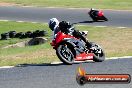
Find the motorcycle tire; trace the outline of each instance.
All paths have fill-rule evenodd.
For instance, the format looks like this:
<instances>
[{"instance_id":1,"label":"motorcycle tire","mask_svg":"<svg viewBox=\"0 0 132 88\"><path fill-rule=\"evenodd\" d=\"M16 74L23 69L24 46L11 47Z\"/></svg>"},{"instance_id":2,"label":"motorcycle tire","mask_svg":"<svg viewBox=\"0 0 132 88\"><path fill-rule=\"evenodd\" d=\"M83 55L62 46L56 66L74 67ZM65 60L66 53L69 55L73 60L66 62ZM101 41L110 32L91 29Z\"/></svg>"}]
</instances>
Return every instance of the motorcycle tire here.
<instances>
[{"instance_id":1,"label":"motorcycle tire","mask_svg":"<svg viewBox=\"0 0 132 88\"><path fill-rule=\"evenodd\" d=\"M44 30L40 31L39 32L39 36L42 37L46 35L46 31L42 31Z\"/></svg>"},{"instance_id":2,"label":"motorcycle tire","mask_svg":"<svg viewBox=\"0 0 132 88\"><path fill-rule=\"evenodd\" d=\"M104 21L108 21L108 20L105 16L103 17Z\"/></svg>"},{"instance_id":3,"label":"motorcycle tire","mask_svg":"<svg viewBox=\"0 0 132 88\"><path fill-rule=\"evenodd\" d=\"M31 31L27 31L25 34L26 37L28 38L32 38L32 32Z\"/></svg>"},{"instance_id":4,"label":"motorcycle tire","mask_svg":"<svg viewBox=\"0 0 132 88\"><path fill-rule=\"evenodd\" d=\"M70 43L63 43L61 44L60 44L56 50L56 53L58 57L64 64L68 64L69 65L73 64L75 55L75 51L73 47Z\"/></svg>"},{"instance_id":5,"label":"motorcycle tire","mask_svg":"<svg viewBox=\"0 0 132 88\"><path fill-rule=\"evenodd\" d=\"M92 22L97 22L98 21L97 18L91 15L90 14L90 18L94 21Z\"/></svg>"},{"instance_id":6,"label":"motorcycle tire","mask_svg":"<svg viewBox=\"0 0 132 88\"><path fill-rule=\"evenodd\" d=\"M21 36L20 34L19 39L23 39L28 37L25 36L25 33L21 33Z\"/></svg>"},{"instance_id":7,"label":"motorcycle tire","mask_svg":"<svg viewBox=\"0 0 132 88\"><path fill-rule=\"evenodd\" d=\"M108 21L107 17L106 19L105 17L105 21Z\"/></svg>"},{"instance_id":8,"label":"motorcycle tire","mask_svg":"<svg viewBox=\"0 0 132 88\"><path fill-rule=\"evenodd\" d=\"M1 34L1 40L8 40L9 38L9 33L5 33Z\"/></svg>"},{"instance_id":9,"label":"motorcycle tire","mask_svg":"<svg viewBox=\"0 0 132 88\"><path fill-rule=\"evenodd\" d=\"M16 32L17 31L10 31L9 34L10 39L11 38L15 38Z\"/></svg>"},{"instance_id":10,"label":"motorcycle tire","mask_svg":"<svg viewBox=\"0 0 132 88\"><path fill-rule=\"evenodd\" d=\"M20 33L16 33L15 38L20 38L18 37L22 36L23 32L18 32Z\"/></svg>"},{"instance_id":11,"label":"motorcycle tire","mask_svg":"<svg viewBox=\"0 0 132 88\"><path fill-rule=\"evenodd\" d=\"M91 42L89 43L93 46L91 47L95 47L96 49L97 50L93 50L94 56L93 57L93 61L97 62L101 62L105 60L105 54L103 49L97 44L93 42Z\"/></svg>"},{"instance_id":12,"label":"motorcycle tire","mask_svg":"<svg viewBox=\"0 0 132 88\"><path fill-rule=\"evenodd\" d=\"M32 35L33 38L38 37L39 37L39 32L41 31L37 30L33 32Z\"/></svg>"}]
</instances>

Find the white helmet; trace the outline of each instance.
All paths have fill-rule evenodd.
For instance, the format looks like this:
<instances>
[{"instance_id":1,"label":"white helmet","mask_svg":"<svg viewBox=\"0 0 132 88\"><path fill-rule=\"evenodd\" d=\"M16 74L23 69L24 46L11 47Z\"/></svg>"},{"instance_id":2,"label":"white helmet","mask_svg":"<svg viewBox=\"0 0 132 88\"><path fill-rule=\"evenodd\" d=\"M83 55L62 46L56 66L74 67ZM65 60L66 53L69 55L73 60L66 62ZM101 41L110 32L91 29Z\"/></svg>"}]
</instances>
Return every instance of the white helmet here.
<instances>
[{"instance_id":1,"label":"white helmet","mask_svg":"<svg viewBox=\"0 0 132 88\"><path fill-rule=\"evenodd\" d=\"M59 21L55 18L51 18L48 24L49 24L49 28L53 31L55 27L57 27L59 25Z\"/></svg>"}]
</instances>

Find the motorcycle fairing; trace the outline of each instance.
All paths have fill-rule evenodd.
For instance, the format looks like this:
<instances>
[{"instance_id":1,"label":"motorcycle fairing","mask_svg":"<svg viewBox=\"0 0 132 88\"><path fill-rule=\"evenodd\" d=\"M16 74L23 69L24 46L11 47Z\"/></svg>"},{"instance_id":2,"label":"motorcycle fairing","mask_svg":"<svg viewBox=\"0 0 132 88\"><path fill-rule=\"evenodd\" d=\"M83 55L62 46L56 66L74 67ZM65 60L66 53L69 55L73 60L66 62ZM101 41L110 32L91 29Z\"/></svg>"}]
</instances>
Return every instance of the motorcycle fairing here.
<instances>
[{"instance_id":1,"label":"motorcycle fairing","mask_svg":"<svg viewBox=\"0 0 132 88\"><path fill-rule=\"evenodd\" d=\"M51 44L54 48L55 50L57 48L59 44L64 42L67 43L68 43L74 47L75 53L76 54L75 57L75 61L82 61L89 60L93 60L93 54L91 53L87 53L85 52L86 48L84 41L83 41L80 39L78 39L72 36L64 34L65 33L59 32L58 33L55 40L53 40Z\"/></svg>"}]
</instances>

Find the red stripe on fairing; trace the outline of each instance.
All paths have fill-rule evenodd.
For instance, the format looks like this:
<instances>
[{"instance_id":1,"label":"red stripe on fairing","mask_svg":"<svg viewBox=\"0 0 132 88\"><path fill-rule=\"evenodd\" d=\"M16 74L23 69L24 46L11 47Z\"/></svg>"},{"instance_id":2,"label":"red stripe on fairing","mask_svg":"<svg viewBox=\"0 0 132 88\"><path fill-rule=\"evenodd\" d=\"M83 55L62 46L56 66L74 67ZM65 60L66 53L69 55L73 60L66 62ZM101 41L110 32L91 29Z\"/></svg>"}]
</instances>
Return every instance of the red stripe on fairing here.
<instances>
[{"instance_id":1,"label":"red stripe on fairing","mask_svg":"<svg viewBox=\"0 0 132 88\"><path fill-rule=\"evenodd\" d=\"M93 53L87 53L89 54L83 53L78 55L77 55L75 59L75 61L82 61L89 60L93 60Z\"/></svg>"}]
</instances>

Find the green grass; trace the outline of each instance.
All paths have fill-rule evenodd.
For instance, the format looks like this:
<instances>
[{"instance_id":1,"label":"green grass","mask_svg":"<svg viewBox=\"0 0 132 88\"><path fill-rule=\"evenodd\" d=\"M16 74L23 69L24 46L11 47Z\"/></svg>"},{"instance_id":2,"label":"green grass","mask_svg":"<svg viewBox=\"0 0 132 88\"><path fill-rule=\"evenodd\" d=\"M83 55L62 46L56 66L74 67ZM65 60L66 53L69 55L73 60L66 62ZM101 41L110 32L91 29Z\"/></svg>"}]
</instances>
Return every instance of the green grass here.
<instances>
[{"instance_id":1,"label":"green grass","mask_svg":"<svg viewBox=\"0 0 132 88\"><path fill-rule=\"evenodd\" d=\"M54 50L52 50L50 44L49 46L49 42L42 45L30 46L22 48L16 47L18 48L13 48L1 49L4 47L8 45L14 44L22 41L28 40L30 39L24 39L12 38L14 39L4 40L0 40L0 66L7 65L13 65L27 63L47 63L51 62L55 60L57 60L57 58L56 55L51 55L54 53L49 54L50 50L52 52L54 52ZM47 26L47 24L37 23L35 24L26 22L22 23L12 22L14 21L8 22L6 22L0 21L0 34L3 33L8 32L14 30L12 31L21 32L33 31L38 30L46 30L48 33L46 37L49 38L50 38L51 31L50 30ZM56 59L52 59L55 57Z\"/></svg>"},{"instance_id":2,"label":"green grass","mask_svg":"<svg viewBox=\"0 0 132 88\"><path fill-rule=\"evenodd\" d=\"M14 65L27 63L28 64L33 64L33 63L37 64L40 63L38 64L45 63L49 63L54 61L58 61L59 60L56 56L54 52L53 54L54 50L52 50L49 44L49 42L47 43L42 45L30 46L22 48L15 48L1 49L0 54L0 66L7 65Z\"/></svg>"},{"instance_id":3,"label":"green grass","mask_svg":"<svg viewBox=\"0 0 132 88\"><path fill-rule=\"evenodd\" d=\"M39 6L48 7L66 7L70 8L68 7L81 8L92 8L90 7L105 9L125 9L125 10L127 9L132 10L132 0L1 0L1 2L9 2L18 4L27 5Z\"/></svg>"},{"instance_id":4,"label":"green grass","mask_svg":"<svg viewBox=\"0 0 132 88\"><path fill-rule=\"evenodd\" d=\"M0 34L3 33L9 32L10 31L25 32L30 31L34 31L38 29L41 30L46 30L48 33L49 34L50 30L47 29L47 25L45 24L35 24L35 25L31 23L18 23L11 21L13 22L0 22ZM17 43L19 41L20 42L24 40L16 39L12 39L10 40L0 41L0 47L1 47L11 44ZM48 38L50 36L48 35L47 35ZM26 40L28 39L23 39Z\"/></svg>"},{"instance_id":5,"label":"green grass","mask_svg":"<svg viewBox=\"0 0 132 88\"><path fill-rule=\"evenodd\" d=\"M7 65L14 65L27 63L29 64L36 63L34 64L49 63L55 61L59 61L59 60L56 55L55 52L50 45L50 41L49 41L46 43L41 45L31 46L21 48L17 47L18 48L12 48L2 49L2 47L12 44L22 41L26 40L24 39L11 39L9 40L0 40L0 66ZM98 28L90 26L80 26L76 25L76 29L78 29L82 31L84 30L88 30L89 31L88 38L90 41L94 41L101 45L104 49L107 57L126 56L132 56L132 45L131 47L132 42L132 38L131 33L132 35L132 29L118 29L113 27L103 28ZM51 33L52 34L47 25L47 24L38 23L36 24L30 23L26 23L8 22L0 22L0 33L7 32L13 30L17 31L18 32L23 31L21 32L30 31L28 30L33 31L37 29L43 29L47 31L48 33L49 34L45 37L50 37Z\"/></svg>"}]
</instances>

